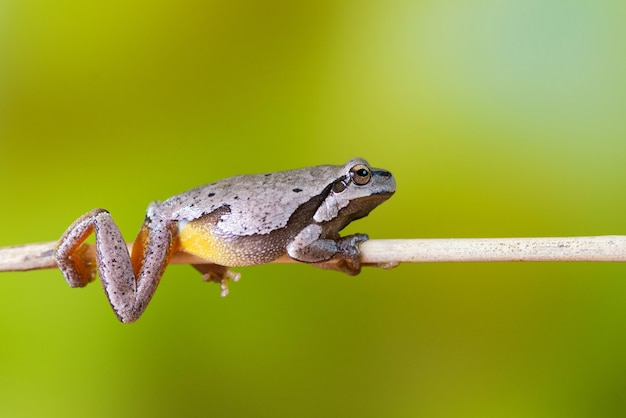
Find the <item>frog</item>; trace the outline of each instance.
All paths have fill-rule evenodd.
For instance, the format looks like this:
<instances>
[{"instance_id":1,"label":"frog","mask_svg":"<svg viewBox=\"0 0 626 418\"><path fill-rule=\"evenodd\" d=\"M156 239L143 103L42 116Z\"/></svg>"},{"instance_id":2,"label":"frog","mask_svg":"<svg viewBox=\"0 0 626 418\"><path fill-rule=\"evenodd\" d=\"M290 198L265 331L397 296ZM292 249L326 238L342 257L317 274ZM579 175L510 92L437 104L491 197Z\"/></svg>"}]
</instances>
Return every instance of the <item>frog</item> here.
<instances>
[{"instance_id":1,"label":"frog","mask_svg":"<svg viewBox=\"0 0 626 418\"><path fill-rule=\"evenodd\" d=\"M320 165L284 171L238 175L200 186L164 200L150 203L143 223L129 252L120 230L107 209L97 208L87 212L70 225L60 238L55 250L55 261L70 287L82 287L95 280L97 269L103 289L116 316L123 323L135 322L144 312L152 298L172 255L177 252L183 252L202 258L206 263L194 265L205 281L219 282L222 296L228 295L228 279L236 280L241 276L229 268L265 264L286 255L297 261L354 275L361 271L359 244L370 238L365 234L357 233L341 237L339 232L353 221L364 217L394 194L396 185L393 175L387 170L371 167L365 159L354 158L341 165ZM96 263L88 257L86 239L95 233Z\"/></svg>"}]
</instances>

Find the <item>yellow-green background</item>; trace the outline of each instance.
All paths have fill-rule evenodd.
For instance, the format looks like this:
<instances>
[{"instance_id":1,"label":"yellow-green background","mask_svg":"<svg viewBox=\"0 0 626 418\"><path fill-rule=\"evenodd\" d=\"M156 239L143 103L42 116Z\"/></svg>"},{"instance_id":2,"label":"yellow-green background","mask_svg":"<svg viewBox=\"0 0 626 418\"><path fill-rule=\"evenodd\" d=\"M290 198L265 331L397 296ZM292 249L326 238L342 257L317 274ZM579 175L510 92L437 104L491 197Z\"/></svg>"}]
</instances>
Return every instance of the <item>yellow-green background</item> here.
<instances>
[{"instance_id":1,"label":"yellow-green background","mask_svg":"<svg viewBox=\"0 0 626 418\"><path fill-rule=\"evenodd\" d=\"M348 229L368 233L375 238L597 235L626 233L626 6L620 0L266 1L2 1L0 5L0 246L54 240L79 215L95 206L109 208L127 238L133 239L149 202L228 175L337 163L358 155L394 172L399 187L394 198ZM98 284L70 290L57 270L2 274L0 280L0 416L119 417L153 416L324 417L617 417L626 415L626 266L618 264L504 264L404 265L392 271L368 269L355 278L303 265L272 265L237 269L244 275L225 300L189 266L171 266L145 315L133 326L117 323Z\"/></svg>"}]
</instances>

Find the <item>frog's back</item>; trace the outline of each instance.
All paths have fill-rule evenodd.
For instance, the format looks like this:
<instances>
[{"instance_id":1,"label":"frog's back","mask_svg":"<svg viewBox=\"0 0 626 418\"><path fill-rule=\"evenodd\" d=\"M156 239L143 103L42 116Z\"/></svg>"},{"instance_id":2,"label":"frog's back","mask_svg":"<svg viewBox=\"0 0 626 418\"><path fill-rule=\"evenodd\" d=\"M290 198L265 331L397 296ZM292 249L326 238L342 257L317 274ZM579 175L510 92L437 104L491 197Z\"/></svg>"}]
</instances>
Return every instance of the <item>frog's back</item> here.
<instances>
[{"instance_id":1,"label":"frog's back","mask_svg":"<svg viewBox=\"0 0 626 418\"><path fill-rule=\"evenodd\" d=\"M236 235L266 234L287 225L290 215L294 213L298 207L325 192L334 179L335 174L341 171L341 166L317 166L293 170L262 174L242 175L232 177L198 187L170 198L160 204L160 209L171 219L177 221L192 221L219 210L223 212L219 221L219 228L225 232ZM326 174L322 179L320 173Z\"/></svg>"}]
</instances>

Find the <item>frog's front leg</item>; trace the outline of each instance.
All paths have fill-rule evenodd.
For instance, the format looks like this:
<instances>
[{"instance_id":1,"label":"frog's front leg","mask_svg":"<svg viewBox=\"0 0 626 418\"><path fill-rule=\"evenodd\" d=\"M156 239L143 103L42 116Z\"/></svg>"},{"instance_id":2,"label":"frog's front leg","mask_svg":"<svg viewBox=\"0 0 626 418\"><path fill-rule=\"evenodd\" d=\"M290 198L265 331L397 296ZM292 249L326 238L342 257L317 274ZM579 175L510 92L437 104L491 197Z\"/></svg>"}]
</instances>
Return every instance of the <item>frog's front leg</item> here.
<instances>
[{"instance_id":1,"label":"frog's front leg","mask_svg":"<svg viewBox=\"0 0 626 418\"><path fill-rule=\"evenodd\" d=\"M317 224L311 224L304 228L287 247L287 252L290 257L302 262L313 263L318 267L334 269L345 272L350 275L355 275L359 273L361 268L360 257L360 252L358 246L361 242L368 240L368 236L364 234L356 234L335 239L323 238L323 228Z\"/></svg>"},{"instance_id":2,"label":"frog's front leg","mask_svg":"<svg viewBox=\"0 0 626 418\"><path fill-rule=\"evenodd\" d=\"M134 243L131 258L119 229L107 211L103 209L94 209L76 220L66 231L61 238L55 252L57 263L70 286L75 287L84 286L95 278L95 266L83 256L85 247L83 243L91 233L95 231L96 239L96 263L104 290L115 313L119 320L126 323L133 322L140 317L153 295L174 249L176 225L164 219L146 219Z\"/></svg>"}]
</instances>

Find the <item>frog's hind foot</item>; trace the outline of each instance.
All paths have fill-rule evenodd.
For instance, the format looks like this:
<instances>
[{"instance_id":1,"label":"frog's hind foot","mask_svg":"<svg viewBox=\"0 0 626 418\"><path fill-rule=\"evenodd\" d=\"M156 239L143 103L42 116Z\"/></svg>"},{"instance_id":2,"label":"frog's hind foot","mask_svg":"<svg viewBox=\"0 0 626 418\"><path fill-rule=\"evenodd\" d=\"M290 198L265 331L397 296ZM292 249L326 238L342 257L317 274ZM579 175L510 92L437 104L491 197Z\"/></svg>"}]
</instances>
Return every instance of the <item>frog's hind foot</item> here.
<instances>
[{"instance_id":1,"label":"frog's hind foot","mask_svg":"<svg viewBox=\"0 0 626 418\"><path fill-rule=\"evenodd\" d=\"M229 280L233 280L235 282L239 281L241 275L229 269L228 267L215 264L198 264L192 266L203 274L202 280L206 282L214 282L219 284L221 290L220 295L225 298L229 293L229 289L228 284Z\"/></svg>"}]
</instances>

